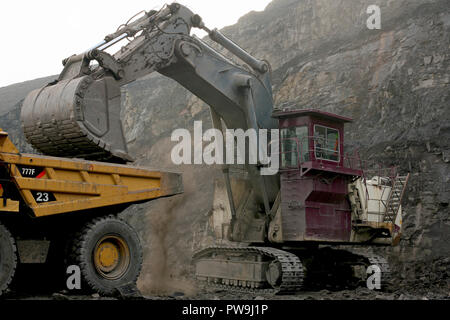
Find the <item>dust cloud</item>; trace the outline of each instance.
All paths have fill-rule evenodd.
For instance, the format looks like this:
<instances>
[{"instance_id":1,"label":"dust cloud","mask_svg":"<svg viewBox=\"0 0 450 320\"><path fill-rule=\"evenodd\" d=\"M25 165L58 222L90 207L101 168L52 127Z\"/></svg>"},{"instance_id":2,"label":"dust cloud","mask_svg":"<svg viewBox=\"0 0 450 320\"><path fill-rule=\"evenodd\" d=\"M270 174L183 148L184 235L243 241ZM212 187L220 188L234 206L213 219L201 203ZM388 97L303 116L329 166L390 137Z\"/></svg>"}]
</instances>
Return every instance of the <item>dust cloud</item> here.
<instances>
[{"instance_id":1,"label":"dust cloud","mask_svg":"<svg viewBox=\"0 0 450 320\"><path fill-rule=\"evenodd\" d=\"M181 293L187 296L195 295L197 291L193 274L193 268L191 264L193 236L197 218L211 206L211 195L202 189L207 188L213 193L214 175L208 174L208 170L196 169L192 166L182 167L184 192L183 194L153 202L147 213L146 226L149 230L144 248L144 264L138 284L139 288L144 295L172 295L176 293Z\"/></svg>"}]
</instances>

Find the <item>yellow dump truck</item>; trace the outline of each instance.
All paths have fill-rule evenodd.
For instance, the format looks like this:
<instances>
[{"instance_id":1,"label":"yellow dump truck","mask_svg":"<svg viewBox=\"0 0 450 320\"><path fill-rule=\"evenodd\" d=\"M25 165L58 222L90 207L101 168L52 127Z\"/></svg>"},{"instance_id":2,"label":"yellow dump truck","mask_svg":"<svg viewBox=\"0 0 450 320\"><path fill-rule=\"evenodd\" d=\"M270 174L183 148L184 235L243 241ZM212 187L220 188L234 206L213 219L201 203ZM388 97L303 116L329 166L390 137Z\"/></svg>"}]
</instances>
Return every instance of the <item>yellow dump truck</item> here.
<instances>
[{"instance_id":1,"label":"yellow dump truck","mask_svg":"<svg viewBox=\"0 0 450 320\"><path fill-rule=\"evenodd\" d=\"M128 224L116 216L131 204L140 203L163 197L167 197L182 193L182 177L179 173L163 172L132 166L20 153L9 138L7 133L0 129L0 295L5 292L13 280L18 264L48 263L55 260L67 266L72 265L79 266L84 284L96 291L105 294L113 293L122 286L135 284L141 270L142 258L142 248L136 231Z\"/></svg>"}]
</instances>

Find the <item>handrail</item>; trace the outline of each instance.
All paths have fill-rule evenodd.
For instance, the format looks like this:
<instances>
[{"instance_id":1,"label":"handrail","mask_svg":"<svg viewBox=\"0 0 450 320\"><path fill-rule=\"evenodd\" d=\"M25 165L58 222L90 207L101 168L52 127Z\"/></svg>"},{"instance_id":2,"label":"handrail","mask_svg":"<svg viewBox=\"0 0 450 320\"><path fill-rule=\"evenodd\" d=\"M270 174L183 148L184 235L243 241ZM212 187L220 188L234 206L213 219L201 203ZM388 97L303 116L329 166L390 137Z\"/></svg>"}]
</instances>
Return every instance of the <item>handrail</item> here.
<instances>
[{"instance_id":1,"label":"handrail","mask_svg":"<svg viewBox=\"0 0 450 320\"><path fill-rule=\"evenodd\" d=\"M322 146L318 147L316 143L312 146L308 147L311 140L315 142L319 139L323 143L327 144L327 139L315 136L305 136L300 139L298 137L282 138L280 140L280 154L285 154L294 153L297 161L296 168L300 168L303 163L311 161L310 155L313 154L316 161L323 163L325 161L329 162L334 163L338 166L359 170L363 170L363 165L357 166L355 160L360 160L359 156L355 157L348 156L341 153L340 150L330 149ZM335 156L339 160L335 160L325 157L317 157L317 152L321 152L331 154L336 154ZM294 142L294 146L293 150L284 150L284 146L283 141L290 141ZM287 167L292 169L292 166Z\"/></svg>"},{"instance_id":2,"label":"handrail","mask_svg":"<svg viewBox=\"0 0 450 320\"><path fill-rule=\"evenodd\" d=\"M303 175L304 164L311 161L315 161L323 164L324 162L333 163L338 167L343 168L347 168L361 171L361 180L364 194L360 195L361 201L365 201L365 207L368 208L370 199L381 203L377 206L378 213L374 212L370 214L377 214L381 218L388 214L391 209L390 204L398 172L398 167L394 166L384 167L372 160L362 160L358 151L356 149L353 154L345 153L341 153L340 150L333 150L326 148L327 144L327 139L315 136L304 136L300 138L298 137L280 138L280 155L295 154L295 160L291 158L288 164L292 166L285 166L286 160L281 159L281 170L297 169L301 170ZM377 184L381 189L381 196L377 194L377 198L371 199L369 189L370 179L377 177ZM337 152L339 161L330 160L325 157L317 158L317 151L325 153ZM387 200L384 200L389 187L391 190ZM290 141L290 144L286 145L285 141ZM318 145L316 141L323 143ZM377 222L383 222L383 219ZM325 143L325 147L321 146ZM291 162L295 161L295 165Z\"/></svg>"},{"instance_id":3,"label":"handrail","mask_svg":"<svg viewBox=\"0 0 450 320\"><path fill-rule=\"evenodd\" d=\"M315 145L305 148L310 141L316 139L320 139L326 142L326 139L314 137L315 136L305 136L300 139L298 137L280 138L280 150L279 154L287 154L294 153L297 161L295 168L299 168L301 164L313 160L309 157L312 153L316 161L322 162L327 161L343 167L363 171L363 178L368 180L369 176L388 177L391 183L396 176L398 167L394 166L384 167L372 160L362 160L357 150L353 151L353 156L347 153L343 154L339 151L329 149L320 147L319 151L327 151L338 152L339 157L339 161L336 161L325 158L316 158L315 153L318 149ZM294 142L294 149L285 151L283 141L290 141Z\"/></svg>"}]
</instances>

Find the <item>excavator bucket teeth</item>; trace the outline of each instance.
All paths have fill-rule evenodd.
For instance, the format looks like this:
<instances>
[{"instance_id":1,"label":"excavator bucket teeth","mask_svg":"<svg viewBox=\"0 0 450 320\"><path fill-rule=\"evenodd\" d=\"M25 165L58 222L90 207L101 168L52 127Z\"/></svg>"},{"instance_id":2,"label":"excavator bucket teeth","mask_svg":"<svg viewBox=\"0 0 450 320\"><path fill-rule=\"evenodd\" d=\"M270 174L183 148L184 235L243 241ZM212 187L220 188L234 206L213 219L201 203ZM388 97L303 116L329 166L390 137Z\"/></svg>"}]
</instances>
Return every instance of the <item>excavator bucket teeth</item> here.
<instances>
[{"instance_id":1,"label":"excavator bucket teeth","mask_svg":"<svg viewBox=\"0 0 450 320\"><path fill-rule=\"evenodd\" d=\"M44 154L53 156L83 158L90 160L106 161L123 163L132 160L128 154L120 117L120 111L121 91L115 80L109 76L96 81L89 76L83 76L78 78L67 80L63 80L32 92L28 95L24 101L21 113L22 126L27 141L36 149Z\"/></svg>"}]
</instances>

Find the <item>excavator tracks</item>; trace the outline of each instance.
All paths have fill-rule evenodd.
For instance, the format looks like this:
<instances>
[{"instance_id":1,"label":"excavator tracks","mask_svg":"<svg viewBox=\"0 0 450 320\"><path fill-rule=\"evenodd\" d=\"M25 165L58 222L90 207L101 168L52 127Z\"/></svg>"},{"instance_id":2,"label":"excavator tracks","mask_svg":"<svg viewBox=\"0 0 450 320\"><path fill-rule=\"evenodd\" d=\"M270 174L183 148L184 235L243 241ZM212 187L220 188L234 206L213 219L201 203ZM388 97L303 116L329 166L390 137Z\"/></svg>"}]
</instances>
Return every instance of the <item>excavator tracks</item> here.
<instances>
[{"instance_id":1,"label":"excavator tracks","mask_svg":"<svg viewBox=\"0 0 450 320\"><path fill-rule=\"evenodd\" d=\"M391 270L388 261L384 257L371 253L358 251L350 249L346 250L354 255L360 257L365 260L365 268L375 265L379 267L381 271L381 290L383 291L390 290L392 286L393 279L391 274Z\"/></svg>"},{"instance_id":2,"label":"excavator tracks","mask_svg":"<svg viewBox=\"0 0 450 320\"><path fill-rule=\"evenodd\" d=\"M277 279L272 279L270 285L269 280L259 281L263 279L248 279L240 278L235 274L228 277L213 275L207 276L203 273L200 275L197 267L197 278L202 282L207 283L209 287L219 289L250 293L277 294L288 294L297 292L302 290L304 273L302 264L299 258L294 254L274 248L262 247L248 247L238 248L216 247L210 247L199 252L194 255L193 260L197 263L203 259L214 259L215 256L228 256L227 264L231 262L236 255L244 255L251 259L257 257L262 260L266 260L262 271L268 274L272 273L267 269L273 270L279 268L280 273ZM251 262L243 260L238 260L244 264L251 263ZM234 268L226 268L230 270Z\"/></svg>"},{"instance_id":3,"label":"excavator tracks","mask_svg":"<svg viewBox=\"0 0 450 320\"><path fill-rule=\"evenodd\" d=\"M362 265L366 270L369 266L376 265L381 269L381 288L375 288L384 291L390 291L392 281L389 264L385 258L371 253L357 252L353 250L344 250L345 254L338 255L341 250L330 250L341 258L334 261L333 255L325 254L330 261L321 260L319 256L315 255L321 265L327 265L330 269L326 273L306 276L305 269L299 257L292 253L270 247L238 247L234 248L222 247L210 247L195 254L193 259L196 264L196 274L200 283L206 284L208 288L246 293L263 294L292 294L306 289L317 288L311 285L311 281L320 287L326 286L327 274L335 271L333 267L335 263L346 265ZM260 257L260 261L264 261L264 277L252 279L245 278L245 273L246 264L254 263L256 255ZM278 264L280 273L277 282L270 278L271 270ZM232 265L241 263L241 270ZM339 275L335 273L335 277L346 277L345 274ZM334 263L330 263L332 259ZM367 285L360 283L359 285Z\"/></svg>"}]
</instances>

